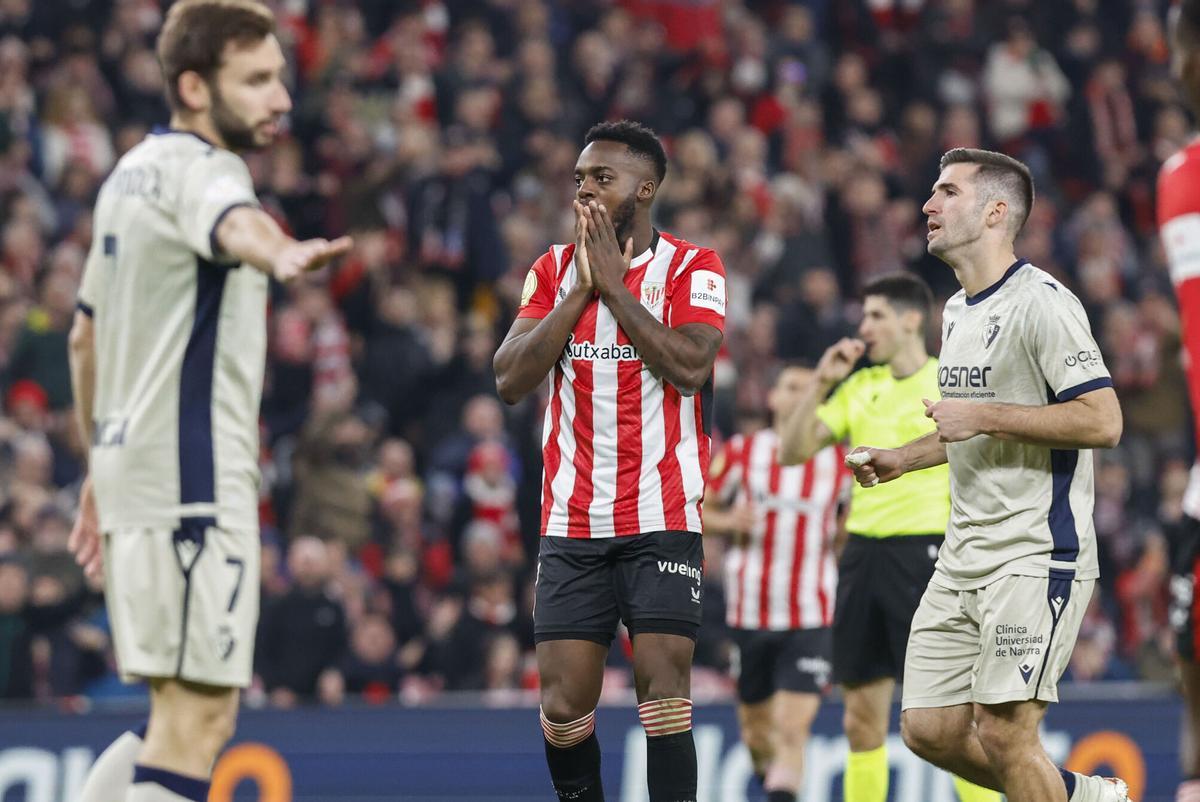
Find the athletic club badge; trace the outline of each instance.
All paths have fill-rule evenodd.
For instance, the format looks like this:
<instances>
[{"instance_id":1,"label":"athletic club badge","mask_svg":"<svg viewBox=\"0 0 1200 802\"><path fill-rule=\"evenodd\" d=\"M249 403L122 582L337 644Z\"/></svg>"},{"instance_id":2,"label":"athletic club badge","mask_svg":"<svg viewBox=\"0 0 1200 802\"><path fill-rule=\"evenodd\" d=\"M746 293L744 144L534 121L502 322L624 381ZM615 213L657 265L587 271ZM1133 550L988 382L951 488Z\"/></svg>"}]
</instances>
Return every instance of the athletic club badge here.
<instances>
[{"instance_id":1,"label":"athletic club badge","mask_svg":"<svg viewBox=\"0 0 1200 802\"><path fill-rule=\"evenodd\" d=\"M641 301L642 305L652 310L660 306L665 296L665 284L656 282L643 282L641 285Z\"/></svg>"},{"instance_id":2,"label":"athletic club badge","mask_svg":"<svg viewBox=\"0 0 1200 802\"><path fill-rule=\"evenodd\" d=\"M520 302L520 307L525 307L531 299L538 286L538 280L535 271L531 269L528 273L523 286Z\"/></svg>"}]
</instances>

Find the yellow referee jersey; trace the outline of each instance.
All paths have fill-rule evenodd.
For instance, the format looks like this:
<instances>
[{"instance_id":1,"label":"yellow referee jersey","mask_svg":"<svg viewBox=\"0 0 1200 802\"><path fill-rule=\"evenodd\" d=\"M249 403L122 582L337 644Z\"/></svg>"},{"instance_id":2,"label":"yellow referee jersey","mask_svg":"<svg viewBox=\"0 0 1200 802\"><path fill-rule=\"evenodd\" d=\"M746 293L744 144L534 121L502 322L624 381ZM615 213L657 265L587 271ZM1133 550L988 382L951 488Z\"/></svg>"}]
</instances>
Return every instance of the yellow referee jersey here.
<instances>
[{"instance_id":1,"label":"yellow referee jersey","mask_svg":"<svg viewBox=\"0 0 1200 802\"><path fill-rule=\"evenodd\" d=\"M887 364L860 369L847 378L817 411L817 415L833 434L835 440L847 440L851 448L861 446L895 448L935 430L935 423L924 415L923 397L935 401L940 398L937 359L931 358L915 373L900 380L894 379ZM868 489L854 483L847 530L855 534L878 538L907 535L944 533L950 513L948 464L908 473L893 481Z\"/></svg>"}]
</instances>

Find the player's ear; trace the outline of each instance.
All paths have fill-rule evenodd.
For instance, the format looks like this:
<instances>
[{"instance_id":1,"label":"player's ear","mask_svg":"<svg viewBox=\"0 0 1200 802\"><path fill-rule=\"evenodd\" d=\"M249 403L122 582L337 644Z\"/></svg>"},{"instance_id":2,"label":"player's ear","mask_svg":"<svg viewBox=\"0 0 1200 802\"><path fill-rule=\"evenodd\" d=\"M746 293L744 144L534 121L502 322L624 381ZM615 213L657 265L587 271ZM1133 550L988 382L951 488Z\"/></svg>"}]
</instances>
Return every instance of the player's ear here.
<instances>
[{"instance_id":1,"label":"player's ear","mask_svg":"<svg viewBox=\"0 0 1200 802\"><path fill-rule=\"evenodd\" d=\"M205 112L211 107L211 90L207 81L197 71L189 70L183 72L178 79L179 96L189 112Z\"/></svg>"},{"instance_id":2,"label":"player's ear","mask_svg":"<svg viewBox=\"0 0 1200 802\"><path fill-rule=\"evenodd\" d=\"M638 201L649 202L654 198L657 190L657 182L653 180L645 180L639 185L636 196Z\"/></svg>"},{"instance_id":3,"label":"player's ear","mask_svg":"<svg viewBox=\"0 0 1200 802\"><path fill-rule=\"evenodd\" d=\"M1002 199L997 199L992 202L988 215L988 222L992 225L1005 225L1009 208L1006 201Z\"/></svg>"}]
</instances>

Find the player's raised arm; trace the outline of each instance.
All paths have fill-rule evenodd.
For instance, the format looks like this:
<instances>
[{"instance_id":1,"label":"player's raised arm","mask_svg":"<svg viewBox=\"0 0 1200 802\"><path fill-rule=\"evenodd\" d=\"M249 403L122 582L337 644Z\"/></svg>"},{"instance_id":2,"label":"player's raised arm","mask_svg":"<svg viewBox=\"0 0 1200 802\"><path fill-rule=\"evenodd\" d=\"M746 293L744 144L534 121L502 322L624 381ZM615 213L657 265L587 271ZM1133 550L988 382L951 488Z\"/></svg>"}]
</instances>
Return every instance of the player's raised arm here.
<instances>
[{"instance_id":1,"label":"player's raised arm","mask_svg":"<svg viewBox=\"0 0 1200 802\"><path fill-rule=\"evenodd\" d=\"M283 282L289 281L302 273L317 269L348 253L353 244L351 238L344 236L332 241L321 238L299 241L287 235L264 210L251 206L240 206L231 210L222 218L215 231L215 239L221 253L250 265Z\"/></svg>"},{"instance_id":2,"label":"player's raised arm","mask_svg":"<svg viewBox=\"0 0 1200 802\"><path fill-rule=\"evenodd\" d=\"M553 281L557 268L550 254L545 255L529 272L522 295L520 312L492 360L498 394L507 404L515 404L535 389L545 378L559 358L580 316L594 294L586 250L583 245L583 221L580 204L576 201L576 240L574 253L575 280L561 302L555 307Z\"/></svg>"},{"instance_id":3,"label":"player's raised arm","mask_svg":"<svg viewBox=\"0 0 1200 802\"><path fill-rule=\"evenodd\" d=\"M835 438L829 427L817 414L817 409L833 389L848 376L865 350L865 344L860 340L853 338L844 338L825 350L816 368L816 380L807 385L796 406L789 412L785 414L780 432L780 462L784 465L795 465L805 463L822 448L830 444Z\"/></svg>"}]
</instances>

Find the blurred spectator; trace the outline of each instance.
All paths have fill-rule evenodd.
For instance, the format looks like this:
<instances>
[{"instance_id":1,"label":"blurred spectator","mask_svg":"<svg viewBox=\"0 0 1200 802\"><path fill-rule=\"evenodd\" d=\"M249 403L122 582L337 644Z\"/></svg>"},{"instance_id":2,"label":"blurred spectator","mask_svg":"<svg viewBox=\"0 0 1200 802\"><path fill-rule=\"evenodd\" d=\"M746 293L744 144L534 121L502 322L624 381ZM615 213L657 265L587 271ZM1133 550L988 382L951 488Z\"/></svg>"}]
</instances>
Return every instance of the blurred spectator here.
<instances>
[{"instance_id":1,"label":"blurred spectator","mask_svg":"<svg viewBox=\"0 0 1200 802\"><path fill-rule=\"evenodd\" d=\"M288 552L288 568L294 585L280 598L264 600L255 652L258 673L273 705L290 708L302 700L314 698L321 675L337 666L346 647L346 625L343 607L328 594L326 587L333 569L329 562L329 551L325 543L315 537L303 536L294 540Z\"/></svg>"}]
</instances>

